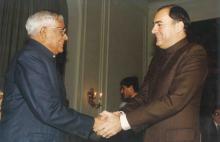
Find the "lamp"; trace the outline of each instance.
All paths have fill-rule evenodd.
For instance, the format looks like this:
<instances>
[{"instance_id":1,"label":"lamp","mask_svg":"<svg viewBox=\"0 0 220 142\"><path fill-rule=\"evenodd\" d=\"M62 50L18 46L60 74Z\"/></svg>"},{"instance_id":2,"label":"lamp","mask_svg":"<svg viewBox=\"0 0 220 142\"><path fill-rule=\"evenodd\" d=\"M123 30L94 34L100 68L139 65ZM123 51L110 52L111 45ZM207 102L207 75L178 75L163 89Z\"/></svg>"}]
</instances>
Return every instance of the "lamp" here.
<instances>
[{"instance_id":1,"label":"lamp","mask_svg":"<svg viewBox=\"0 0 220 142\"><path fill-rule=\"evenodd\" d=\"M97 96L97 92L95 92L94 88L90 88L87 94L88 98L88 102L91 106L92 108L96 108L97 109L101 107L102 106L101 103L102 93L98 93L100 94Z\"/></svg>"}]
</instances>

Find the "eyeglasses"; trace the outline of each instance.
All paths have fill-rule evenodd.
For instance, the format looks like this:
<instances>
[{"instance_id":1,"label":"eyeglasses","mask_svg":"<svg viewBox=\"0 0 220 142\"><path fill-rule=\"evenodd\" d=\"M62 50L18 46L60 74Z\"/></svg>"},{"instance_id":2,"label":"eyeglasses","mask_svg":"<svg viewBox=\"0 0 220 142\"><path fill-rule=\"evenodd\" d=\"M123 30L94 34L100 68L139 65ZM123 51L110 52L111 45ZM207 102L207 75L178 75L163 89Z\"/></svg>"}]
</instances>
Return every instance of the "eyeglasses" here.
<instances>
[{"instance_id":1,"label":"eyeglasses","mask_svg":"<svg viewBox=\"0 0 220 142\"><path fill-rule=\"evenodd\" d=\"M66 33L66 28L56 27L47 27L45 28L57 29L62 36L64 36Z\"/></svg>"}]
</instances>

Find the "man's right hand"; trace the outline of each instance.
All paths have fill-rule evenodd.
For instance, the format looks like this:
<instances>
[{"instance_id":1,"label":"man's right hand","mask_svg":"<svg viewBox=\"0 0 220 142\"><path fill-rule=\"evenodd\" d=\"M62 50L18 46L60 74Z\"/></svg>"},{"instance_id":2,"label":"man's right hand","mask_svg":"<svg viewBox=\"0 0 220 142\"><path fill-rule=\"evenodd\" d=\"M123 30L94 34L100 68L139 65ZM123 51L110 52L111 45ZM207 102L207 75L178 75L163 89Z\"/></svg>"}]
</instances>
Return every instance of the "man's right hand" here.
<instances>
[{"instance_id":1,"label":"man's right hand","mask_svg":"<svg viewBox=\"0 0 220 142\"><path fill-rule=\"evenodd\" d=\"M120 114L117 112L113 113L105 111L104 111L99 115L101 115L100 120L103 122L99 123L98 122L97 120L97 125L94 125L93 130L99 135L105 138L109 138L114 135L118 133L118 132L122 130L120 122Z\"/></svg>"}]
</instances>

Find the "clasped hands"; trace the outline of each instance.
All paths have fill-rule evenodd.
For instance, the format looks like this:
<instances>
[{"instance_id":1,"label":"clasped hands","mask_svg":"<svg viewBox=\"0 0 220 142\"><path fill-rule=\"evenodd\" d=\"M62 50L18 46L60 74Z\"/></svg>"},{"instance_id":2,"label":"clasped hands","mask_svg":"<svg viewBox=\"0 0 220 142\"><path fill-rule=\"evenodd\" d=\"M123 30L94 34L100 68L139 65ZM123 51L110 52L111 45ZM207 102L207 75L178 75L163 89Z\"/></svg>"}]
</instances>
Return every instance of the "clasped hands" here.
<instances>
[{"instance_id":1,"label":"clasped hands","mask_svg":"<svg viewBox=\"0 0 220 142\"><path fill-rule=\"evenodd\" d=\"M122 130L120 122L120 112L113 112L113 113L106 111L104 111L98 115L95 119L95 122L93 127L93 131L97 133L96 134L101 136L105 138L109 138L114 135L121 131Z\"/></svg>"}]
</instances>

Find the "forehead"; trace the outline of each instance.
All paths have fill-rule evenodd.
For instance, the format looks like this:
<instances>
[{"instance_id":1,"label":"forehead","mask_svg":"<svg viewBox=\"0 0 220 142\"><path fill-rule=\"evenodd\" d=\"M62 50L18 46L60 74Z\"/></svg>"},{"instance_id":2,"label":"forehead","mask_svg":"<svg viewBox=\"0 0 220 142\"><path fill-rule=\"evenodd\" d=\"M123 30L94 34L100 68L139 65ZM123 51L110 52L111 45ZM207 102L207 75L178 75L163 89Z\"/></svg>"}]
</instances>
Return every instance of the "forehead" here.
<instances>
[{"instance_id":1,"label":"forehead","mask_svg":"<svg viewBox=\"0 0 220 142\"><path fill-rule=\"evenodd\" d=\"M161 23L165 22L168 22L173 20L169 15L169 10L171 9L167 8L163 8L165 9L162 9L156 13L154 19L154 23L163 22Z\"/></svg>"},{"instance_id":2,"label":"forehead","mask_svg":"<svg viewBox=\"0 0 220 142\"><path fill-rule=\"evenodd\" d=\"M124 89L129 88L127 86L123 85L122 84L121 88Z\"/></svg>"},{"instance_id":3,"label":"forehead","mask_svg":"<svg viewBox=\"0 0 220 142\"><path fill-rule=\"evenodd\" d=\"M214 111L215 112L220 112L220 108L219 108Z\"/></svg>"},{"instance_id":4,"label":"forehead","mask_svg":"<svg viewBox=\"0 0 220 142\"><path fill-rule=\"evenodd\" d=\"M63 20L57 18L56 21L56 26L59 27L65 27L65 24Z\"/></svg>"}]
</instances>

